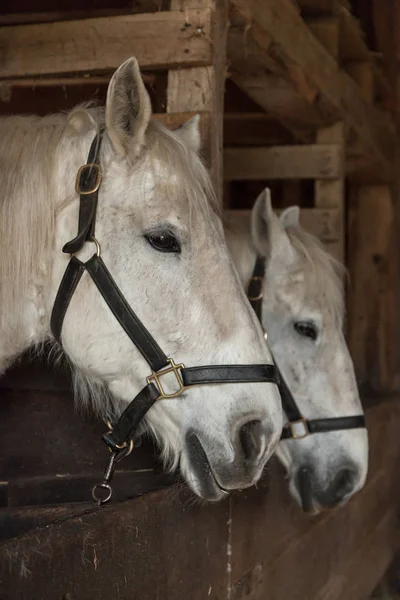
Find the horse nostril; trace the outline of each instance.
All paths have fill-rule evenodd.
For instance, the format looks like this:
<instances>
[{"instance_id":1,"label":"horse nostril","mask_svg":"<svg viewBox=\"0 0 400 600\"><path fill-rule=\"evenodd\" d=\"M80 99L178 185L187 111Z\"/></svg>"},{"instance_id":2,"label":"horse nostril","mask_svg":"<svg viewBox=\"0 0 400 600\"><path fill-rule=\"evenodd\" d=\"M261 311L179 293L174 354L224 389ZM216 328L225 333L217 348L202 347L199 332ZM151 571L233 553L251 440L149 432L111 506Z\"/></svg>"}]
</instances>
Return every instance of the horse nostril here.
<instances>
[{"instance_id":1,"label":"horse nostril","mask_svg":"<svg viewBox=\"0 0 400 600\"><path fill-rule=\"evenodd\" d=\"M252 461L256 460L260 454L263 444L263 430L261 420L251 420L243 425L240 429L239 434L240 443L243 450L244 455L247 460Z\"/></svg>"},{"instance_id":2,"label":"horse nostril","mask_svg":"<svg viewBox=\"0 0 400 600\"><path fill-rule=\"evenodd\" d=\"M336 504L342 501L346 495L350 493L353 489L356 477L356 474L354 470L347 468L343 468L338 472L329 488L327 495L329 498L331 504Z\"/></svg>"}]
</instances>

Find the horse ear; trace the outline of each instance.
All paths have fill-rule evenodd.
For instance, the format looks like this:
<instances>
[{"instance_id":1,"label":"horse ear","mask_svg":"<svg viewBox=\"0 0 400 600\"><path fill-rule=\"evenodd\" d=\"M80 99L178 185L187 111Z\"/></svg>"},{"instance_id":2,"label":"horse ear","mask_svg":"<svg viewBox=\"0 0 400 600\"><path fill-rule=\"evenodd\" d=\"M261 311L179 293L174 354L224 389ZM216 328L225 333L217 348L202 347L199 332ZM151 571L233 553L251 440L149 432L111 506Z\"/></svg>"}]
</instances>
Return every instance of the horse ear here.
<instances>
[{"instance_id":1,"label":"horse ear","mask_svg":"<svg viewBox=\"0 0 400 600\"><path fill-rule=\"evenodd\" d=\"M136 59L132 57L123 63L114 74L108 87L106 106L106 115L105 119L108 135L116 152L123 156L130 154L137 154L144 144L146 131L151 117L151 104L149 96L143 83L138 64Z\"/></svg>"},{"instance_id":2,"label":"horse ear","mask_svg":"<svg viewBox=\"0 0 400 600\"><path fill-rule=\"evenodd\" d=\"M286 209L282 212L280 216L280 220L282 224L285 229L292 228L300 228L300 210L299 206L291 206Z\"/></svg>"},{"instance_id":3,"label":"horse ear","mask_svg":"<svg viewBox=\"0 0 400 600\"><path fill-rule=\"evenodd\" d=\"M252 239L258 253L262 256L266 257L269 265L274 264L278 269L287 266L292 263L295 257L293 248L284 226L278 216L274 213L271 202L270 190L267 187L258 197L252 211L251 228L252 226Z\"/></svg>"},{"instance_id":4,"label":"horse ear","mask_svg":"<svg viewBox=\"0 0 400 600\"><path fill-rule=\"evenodd\" d=\"M200 116L201 115L197 114L191 118L178 129L177 132L185 145L196 153L199 153L201 149L200 119Z\"/></svg>"}]
</instances>

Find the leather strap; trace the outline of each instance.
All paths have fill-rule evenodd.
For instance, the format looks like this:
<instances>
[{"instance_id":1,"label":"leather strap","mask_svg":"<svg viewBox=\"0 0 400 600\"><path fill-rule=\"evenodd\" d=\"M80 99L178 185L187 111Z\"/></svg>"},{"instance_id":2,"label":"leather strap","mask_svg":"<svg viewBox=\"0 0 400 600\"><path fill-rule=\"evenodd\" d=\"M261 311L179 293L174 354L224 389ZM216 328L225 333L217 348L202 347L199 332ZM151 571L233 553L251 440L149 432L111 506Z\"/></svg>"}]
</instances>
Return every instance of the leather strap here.
<instances>
[{"instance_id":1,"label":"leather strap","mask_svg":"<svg viewBox=\"0 0 400 600\"><path fill-rule=\"evenodd\" d=\"M86 241L91 239L95 233L95 221L99 189L101 180L101 171L99 159L103 130L93 139L90 149L86 165L80 169L77 179L76 186L80 194L80 201L78 231L77 236L72 240L66 243L63 248L63 253L73 254L78 252Z\"/></svg>"},{"instance_id":2,"label":"leather strap","mask_svg":"<svg viewBox=\"0 0 400 600\"><path fill-rule=\"evenodd\" d=\"M187 386L202 384L237 383L264 382L269 382L279 385L279 375L275 365L263 364L255 364L253 365L223 365L203 366L184 368L181 371L184 385Z\"/></svg>"},{"instance_id":3,"label":"leather strap","mask_svg":"<svg viewBox=\"0 0 400 600\"><path fill-rule=\"evenodd\" d=\"M308 434L323 433L334 431L362 428L366 428L366 424L364 415L359 415L355 416L330 418L325 418L309 420L304 420L302 421L308 432L304 435L296 436L293 432L292 427L293 423L287 423L284 427L282 432L281 439L295 439L298 437L306 437Z\"/></svg>"},{"instance_id":4,"label":"leather strap","mask_svg":"<svg viewBox=\"0 0 400 600\"><path fill-rule=\"evenodd\" d=\"M113 450L123 447L127 442L131 440L140 422L154 403L159 398L159 392L156 386L151 382L139 392L139 393L123 412L111 431L106 432L102 437L106 444Z\"/></svg>"},{"instance_id":5,"label":"leather strap","mask_svg":"<svg viewBox=\"0 0 400 600\"><path fill-rule=\"evenodd\" d=\"M279 381L277 371L274 365L261 365L238 365L204 366L180 369L180 374L185 387L207 384L220 384L244 382L268 382L278 384ZM154 384L150 383L140 391L127 407L111 430L103 435L103 439L110 448L114 450L122 448L132 438L137 427L147 412L160 396L160 392Z\"/></svg>"},{"instance_id":6,"label":"leather strap","mask_svg":"<svg viewBox=\"0 0 400 600\"><path fill-rule=\"evenodd\" d=\"M288 422L284 427L282 432L281 439L297 439L305 437L310 434L349 429L362 428L366 427L364 414L355 416L308 420L304 419L290 390L284 378L275 364L279 389L281 397L283 409L287 417ZM265 260L262 256L257 256L252 276L248 286L248 299L262 325L262 313L263 289L265 274ZM303 433L297 434L295 430L296 425L303 426Z\"/></svg>"},{"instance_id":7,"label":"leather strap","mask_svg":"<svg viewBox=\"0 0 400 600\"><path fill-rule=\"evenodd\" d=\"M102 437L112 450L119 450L127 446L141 420L157 399L180 396L186 387L201 384L264 382L279 384L279 374L275 365L216 365L187 368L175 364L173 360L167 357L131 308L99 255L100 247L93 237L99 188L101 183L101 171L99 161L102 133L101 131L92 142L87 162L79 171L76 186L80 196L80 205L78 235L64 246L63 252L74 253L80 250L85 242L90 240L96 243L98 253L84 263L74 256L70 260L59 287L53 307L51 318L51 328L54 336L60 343L63 322L69 304L84 271L87 270L111 311L120 324L152 369L154 375L148 376L148 383L137 395L124 411L116 424ZM161 380L163 373L175 372L178 388L171 396L163 392Z\"/></svg>"},{"instance_id":8,"label":"leather strap","mask_svg":"<svg viewBox=\"0 0 400 600\"><path fill-rule=\"evenodd\" d=\"M56 340L60 343L62 327L65 315L72 297L81 278L85 269L85 265L76 257L72 257L68 264L67 268L64 274L57 293L54 303L51 316L51 330Z\"/></svg>"},{"instance_id":9,"label":"leather strap","mask_svg":"<svg viewBox=\"0 0 400 600\"><path fill-rule=\"evenodd\" d=\"M112 312L122 327L141 353L148 363L153 371L156 372L163 368L168 363L168 359L157 343L130 307L111 275L101 257L94 255L85 264L86 268L101 294Z\"/></svg>"},{"instance_id":10,"label":"leather strap","mask_svg":"<svg viewBox=\"0 0 400 600\"><path fill-rule=\"evenodd\" d=\"M280 381L279 388L283 409L289 422L301 420L302 416L293 396L285 380L280 371L279 372Z\"/></svg>"}]
</instances>

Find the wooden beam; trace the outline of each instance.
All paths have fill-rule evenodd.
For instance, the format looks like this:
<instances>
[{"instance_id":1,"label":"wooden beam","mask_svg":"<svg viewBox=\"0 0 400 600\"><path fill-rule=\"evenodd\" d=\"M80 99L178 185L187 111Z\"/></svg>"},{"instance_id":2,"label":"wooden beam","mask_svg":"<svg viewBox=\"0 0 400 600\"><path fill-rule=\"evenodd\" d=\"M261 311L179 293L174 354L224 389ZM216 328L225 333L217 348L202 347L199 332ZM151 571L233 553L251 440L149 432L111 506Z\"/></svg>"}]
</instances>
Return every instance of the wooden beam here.
<instances>
[{"instance_id":1,"label":"wooden beam","mask_svg":"<svg viewBox=\"0 0 400 600\"><path fill-rule=\"evenodd\" d=\"M297 0L297 4L298 4L303 14L312 16L324 14L332 14L335 4L335 0Z\"/></svg>"},{"instance_id":2,"label":"wooden beam","mask_svg":"<svg viewBox=\"0 0 400 600\"><path fill-rule=\"evenodd\" d=\"M291 132L272 116L262 112L254 113L234 113L224 112L224 146L238 146L242 147L251 146L286 145L295 144L296 140Z\"/></svg>"},{"instance_id":3,"label":"wooden beam","mask_svg":"<svg viewBox=\"0 0 400 600\"><path fill-rule=\"evenodd\" d=\"M180 10L182 15L186 15L195 7L199 10L211 12L212 26L208 34L205 38L211 52L210 65L206 67L185 68L173 69L168 72L167 105L167 112L198 111L207 111L210 116L208 135L204 145L203 152L210 169L216 194L222 204L223 189L222 162L224 96L226 69L226 44L228 24L228 0L172 0L171 9Z\"/></svg>"},{"instance_id":4,"label":"wooden beam","mask_svg":"<svg viewBox=\"0 0 400 600\"><path fill-rule=\"evenodd\" d=\"M340 25L340 59L341 63L370 60L371 58L371 54L365 41L362 29L359 23L346 7L337 5L335 12L339 19Z\"/></svg>"},{"instance_id":5,"label":"wooden beam","mask_svg":"<svg viewBox=\"0 0 400 600\"><path fill-rule=\"evenodd\" d=\"M339 218L340 214L337 209L309 208L302 208L300 211L300 220L301 224L305 229L318 238L329 248L338 242L339 238L340 219ZM242 216L242 217L250 222L250 217L251 211L247 210L230 210L229 213ZM276 210L277 214L280 214L281 210Z\"/></svg>"},{"instance_id":6,"label":"wooden beam","mask_svg":"<svg viewBox=\"0 0 400 600\"><path fill-rule=\"evenodd\" d=\"M310 30L335 60L337 60L339 56L339 22L337 18L331 18L309 19L306 22Z\"/></svg>"},{"instance_id":7,"label":"wooden beam","mask_svg":"<svg viewBox=\"0 0 400 600\"><path fill-rule=\"evenodd\" d=\"M360 89L361 94L366 102L374 105L375 97L375 89L376 75L373 63L369 60L365 61L350 62L346 64L346 70L352 79L356 82Z\"/></svg>"},{"instance_id":8,"label":"wooden beam","mask_svg":"<svg viewBox=\"0 0 400 600\"><path fill-rule=\"evenodd\" d=\"M83 87L93 85L103 86L108 84L112 76L113 72L107 74L97 75L87 75L63 77L43 77L15 79L4 79L0 78L0 87L21 88L52 87L61 86L78 86ZM145 84L152 85L155 83L156 78L155 74L149 73L143 73L142 78Z\"/></svg>"},{"instance_id":9,"label":"wooden beam","mask_svg":"<svg viewBox=\"0 0 400 600\"><path fill-rule=\"evenodd\" d=\"M337 210L337 234L336 245L331 244L330 252L341 262L345 262L345 216L344 212L345 202L344 175L343 170L335 179L325 180L318 178L315 183L315 206L318 208ZM344 124L340 122L330 127L322 129L317 132L317 144L325 145L329 143L335 145L336 149L343 162L345 155L345 133Z\"/></svg>"},{"instance_id":10,"label":"wooden beam","mask_svg":"<svg viewBox=\"0 0 400 600\"><path fill-rule=\"evenodd\" d=\"M210 10L201 10L175 11L60 22L47 24L12 26L0 28L0 77L5 78L32 77L37 75L111 71L132 55L136 56L142 69L166 68L176 66L210 65L212 58L212 51L209 41L211 28Z\"/></svg>"},{"instance_id":11,"label":"wooden beam","mask_svg":"<svg viewBox=\"0 0 400 600\"><path fill-rule=\"evenodd\" d=\"M381 405L367 412L370 443L370 468L367 486L345 506L313 518L303 514L290 498L281 470L276 478L272 462L269 468L270 473L269 483L261 481L256 490L250 489L231 497L232 598L258 600L272 598L276 600L361 600L367 598L389 563L396 537L396 490L399 484L398 462L400 458L400 445L397 429L400 425L400 411L394 402L389 405Z\"/></svg>"},{"instance_id":12,"label":"wooden beam","mask_svg":"<svg viewBox=\"0 0 400 600\"><path fill-rule=\"evenodd\" d=\"M142 0L138 2L132 1L130 7L110 8L88 8L63 10L45 11L37 11L31 12L28 7L25 12L0 14L0 26L7 25L5 26L40 23L51 23L58 21L85 19L121 15L128 15L140 13L147 13L156 12L162 9L163 0Z\"/></svg>"},{"instance_id":13,"label":"wooden beam","mask_svg":"<svg viewBox=\"0 0 400 600\"><path fill-rule=\"evenodd\" d=\"M226 148L224 152L224 180L231 180L306 179L334 179L342 176L343 172L342 150L335 144L323 144L319 145L289 146L283 146L256 148Z\"/></svg>"},{"instance_id":14,"label":"wooden beam","mask_svg":"<svg viewBox=\"0 0 400 600\"><path fill-rule=\"evenodd\" d=\"M400 389L400 356L398 338L398 308L399 304L398 287L398 232L395 217L395 206L390 187L386 185L371 185L369 186L352 186L349 205L347 230L348 248L348 266L350 274L350 284L348 292L348 338L350 350L354 361L358 380L361 386L369 391L389 393Z\"/></svg>"},{"instance_id":15,"label":"wooden beam","mask_svg":"<svg viewBox=\"0 0 400 600\"><path fill-rule=\"evenodd\" d=\"M393 175L393 155L395 143L394 131L389 119L365 101L357 85L348 74L340 71L336 62L311 32L288 0L271 0L261 3L256 0L230 0L235 40L240 32L244 40L239 58L229 43L232 77L238 86L252 95L252 86L257 77L259 89L266 78L265 68L279 75L290 84L296 95L301 97L318 116L323 125L330 125L339 120L344 120L347 127L360 141L364 155L371 164L378 165L379 176L383 173L390 179ZM267 99L264 104L260 94L257 99L262 107L268 110Z\"/></svg>"}]
</instances>

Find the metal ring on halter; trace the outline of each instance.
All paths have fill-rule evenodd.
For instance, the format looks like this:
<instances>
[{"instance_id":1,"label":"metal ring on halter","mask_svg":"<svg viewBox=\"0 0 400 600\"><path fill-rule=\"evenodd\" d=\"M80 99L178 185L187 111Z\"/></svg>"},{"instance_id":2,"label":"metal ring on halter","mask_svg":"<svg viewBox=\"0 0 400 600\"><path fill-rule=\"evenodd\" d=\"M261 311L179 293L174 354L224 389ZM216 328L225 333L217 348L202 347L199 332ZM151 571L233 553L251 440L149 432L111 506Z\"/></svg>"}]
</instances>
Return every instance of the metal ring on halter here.
<instances>
[{"instance_id":1,"label":"metal ring on halter","mask_svg":"<svg viewBox=\"0 0 400 600\"><path fill-rule=\"evenodd\" d=\"M122 445L116 445L115 447L119 450L123 450L127 448L127 451L122 455L120 457L117 462L123 458L130 455L130 454L135 446L134 441L133 439L130 439L129 444L125 441ZM114 431L113 430L113 426L110 420L108 419L103 419L104 423L106 424L109 429L110 432ZM113 451L111 447L109 447L110 452L112 452Z\"/></svg>"},{"instance_id":2,"label":"metal ring on halter","mask_svg":"<svg viewBox=\"0 0 400 600\"><path fill-rule=\"evenodd\" d=\"M86 241L95 244L96 249L96 253L97 257L100 257L101 253L101 247L99 242L94 236L89 239ZM76 255L81 249L80 248L77 252L73 253L70 254L71 257Z\"/></svg>"},{"instance_id":3,"label":"metal ring on halter","mask_svg":"<svg viewBox=\"0 0 400 600\"><path fill-rule=\"evenodd\" d=\"M93 486L92 491L92 497L93 499L97 504L99 506L106 503L111 499L113 491L111 486L107 483L105 482L101 482L103 483L98 483ZM97 490L101 489L106 490L107 490L107 494L103 497L99 495L98 496Z\"/></svg>"},{"instance_id":4,"label":"metal ring on halter","mask_svg":"<svg viewBox=\"0 0 400 600\"><path fill-rule=\"evenodd\" d=\"M95 244L96 248L96 254L99 258L101 254L101 248L100 244L97 239L93 236L94 237L91 237L89 241Z\"/></svg>"}]
</instances>

